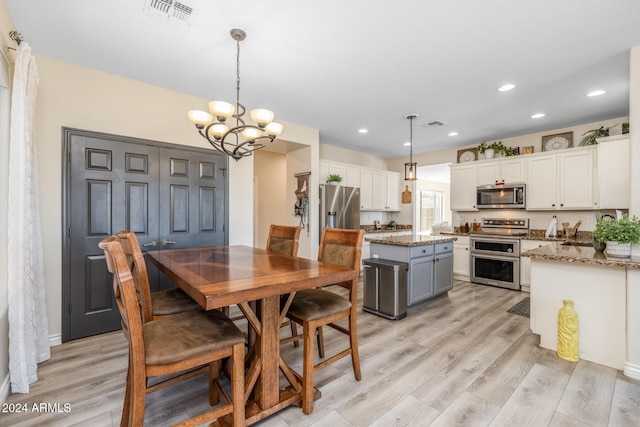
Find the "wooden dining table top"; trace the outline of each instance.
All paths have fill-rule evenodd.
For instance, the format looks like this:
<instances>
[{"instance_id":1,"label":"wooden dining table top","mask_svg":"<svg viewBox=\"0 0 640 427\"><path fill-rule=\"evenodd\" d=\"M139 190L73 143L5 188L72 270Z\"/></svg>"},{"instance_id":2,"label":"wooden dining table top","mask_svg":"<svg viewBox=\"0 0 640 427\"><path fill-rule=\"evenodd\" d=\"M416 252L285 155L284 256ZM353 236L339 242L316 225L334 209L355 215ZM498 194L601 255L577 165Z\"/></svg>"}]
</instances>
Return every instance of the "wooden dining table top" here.
<instances>
[{"instance_id":1,"label":"wooden dining table top","mask_svg":"<svg viewBox=\"0 0 640 427\"><path fill-rule=\"evenodd\" d=\"M286 294L295 291L354 279L357 275L356 271L318 261L278 254L247 246L228 246L206 247L151 251L147 252L148 259L162 271L182 289L207 310L228 306L241 302L257 300L272 296Z\"/></svg>"}]
</instances>

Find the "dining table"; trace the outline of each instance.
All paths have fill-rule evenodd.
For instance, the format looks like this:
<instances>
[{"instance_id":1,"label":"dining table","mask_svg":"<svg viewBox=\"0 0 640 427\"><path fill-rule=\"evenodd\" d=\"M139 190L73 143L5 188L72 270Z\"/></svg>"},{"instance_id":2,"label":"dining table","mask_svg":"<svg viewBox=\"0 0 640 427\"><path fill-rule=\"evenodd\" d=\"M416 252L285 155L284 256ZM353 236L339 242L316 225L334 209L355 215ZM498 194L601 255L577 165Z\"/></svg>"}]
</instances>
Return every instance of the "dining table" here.
<instances>
[{"instance_id":1,"label":"dining table","mask_svg":"<svg viewBox=\"0 0 640 427\"><path fill-rule=\"evenodd\" d=\"M251 359L245 375L246 425L250 425L291 405L301 405L301 376L291 369L280 355L280 329L296 291L352 280L357 277L358 271L318 261L270 252L257 248L239 245L148 251L146 258L207 311L237 305L243 313L254 333L255 339L250 348ZM280 370L289 384L285 388L280 388Z\"/></svg>"}]
</instances>

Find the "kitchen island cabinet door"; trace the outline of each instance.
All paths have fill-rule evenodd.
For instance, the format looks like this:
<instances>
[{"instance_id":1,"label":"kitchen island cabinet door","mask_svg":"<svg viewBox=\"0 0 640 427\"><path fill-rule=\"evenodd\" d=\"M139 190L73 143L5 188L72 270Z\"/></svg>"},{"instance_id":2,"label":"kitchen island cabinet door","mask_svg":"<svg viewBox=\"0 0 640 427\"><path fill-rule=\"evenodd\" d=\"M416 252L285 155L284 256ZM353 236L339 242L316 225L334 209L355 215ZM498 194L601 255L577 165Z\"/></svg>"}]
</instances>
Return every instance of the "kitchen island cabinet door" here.
<instances>
[{"instance_id":1,"label":"kitchen island cabinet door","mask_svg":"<svg viewBox=\"0 0 640 427\"><path fill-rule=\"evenodd\" d=\"M434 295L438 295L452 289L453 287L453 252L447 252L449 253L436 254L434 261Z\"/></svg>"},{"instance_id":2,"label":"kitchen island cabinet door","mask_svg":"<svg viewBox=\"0 0 640 427\"><path fill-rule=\"evenodd\" d=\"M433 262L434 258L432 254L428 256L410 258L409 276L408 299L407 304L411 306L428 299L434 295L433 270L434 263Z\"/></svg>"}]
</instances>

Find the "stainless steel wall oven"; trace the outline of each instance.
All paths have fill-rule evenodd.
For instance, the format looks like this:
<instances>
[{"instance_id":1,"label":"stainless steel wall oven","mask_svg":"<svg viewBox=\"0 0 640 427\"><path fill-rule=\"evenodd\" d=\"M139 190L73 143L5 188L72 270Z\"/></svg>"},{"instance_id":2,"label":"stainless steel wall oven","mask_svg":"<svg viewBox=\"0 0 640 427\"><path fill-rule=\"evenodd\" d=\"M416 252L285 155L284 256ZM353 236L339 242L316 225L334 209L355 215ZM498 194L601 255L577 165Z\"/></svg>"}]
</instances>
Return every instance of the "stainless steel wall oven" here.
<instances>
[{"instance_id":1,"label":"stainless steel wall oven","mask_svg":"<svg viewBox=\"0 0 640 427\"><path fill-rule=\"evenodd\" d=\"M483 219L481 232L472 233L470 237L470 254L471 282L476 283L496 286L520 291L520 237L528 233L528 219Z\"/></svg>"}]
</instances>

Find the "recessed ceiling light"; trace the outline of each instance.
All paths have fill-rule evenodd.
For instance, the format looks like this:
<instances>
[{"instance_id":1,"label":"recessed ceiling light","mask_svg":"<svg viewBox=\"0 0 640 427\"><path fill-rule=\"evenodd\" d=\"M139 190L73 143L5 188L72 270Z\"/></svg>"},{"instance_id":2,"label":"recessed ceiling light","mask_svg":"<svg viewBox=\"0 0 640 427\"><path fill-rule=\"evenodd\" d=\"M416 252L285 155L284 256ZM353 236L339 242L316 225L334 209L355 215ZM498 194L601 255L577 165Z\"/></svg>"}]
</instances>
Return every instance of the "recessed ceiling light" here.
<instances>
[{"instance_id":1,"label":"recessed ceiling light","mask_svg":"<svg viewBox=\"0 0 640 427\"><path fill-rule=\"evenodd\" d=\"M451 132L447 135L450 136L457 136L458 134L458 132Z\"/></svg>"},{"instance_id":2,"label":"recessed ceiling light","mask_svg":"<svg viewBox=\"0 0 640 427\"><path fill-rule=\"evenodd\" d=\"M515 85L510 83L506 84L505 84L498 88L498 91L502 92L509 91L515 88Z\"/></svg>"},{"instance_id":3,"label":"recessed ceiling light","mask_svg":"<svg viewBox=\"0 0 640 427\"><path fill-rule=\"evenodd\" d=\"M535 119L544 117L546 115L543 113L536 113L531 116L531 118Z\"/></svg>"},{"instance_id":4,"label":"recessed ceiling light","mask_svg":"<svg viewBox=\"0 0 640 427\"><path fill-rule=\"evenodd\" d=\"M402 144L405 146L410 146L411 144L411 142L406 142Z\"/></svg>"},{"instance_id":5,"label":"recessed ceiling light","mask_svg":"<svg viewBox=\"0 0 640 427\"><path fill-rule=\"evenodd\" d=\"M362 134L364 134L368 133L368 130L363 128L361 129L359 129L358 132Z\"/></svg>"},{"instance_id":6,"label":"recessed ceiling light","mask_svg":"<svg viewBox=\"0 0 640 427\"><path fill-rule=\"evenodd\" d=\"M604 90L596 90L587 94L588 98L589 97L599 96L604 94L607 92Z\"/></svg>"}]
</instances>

